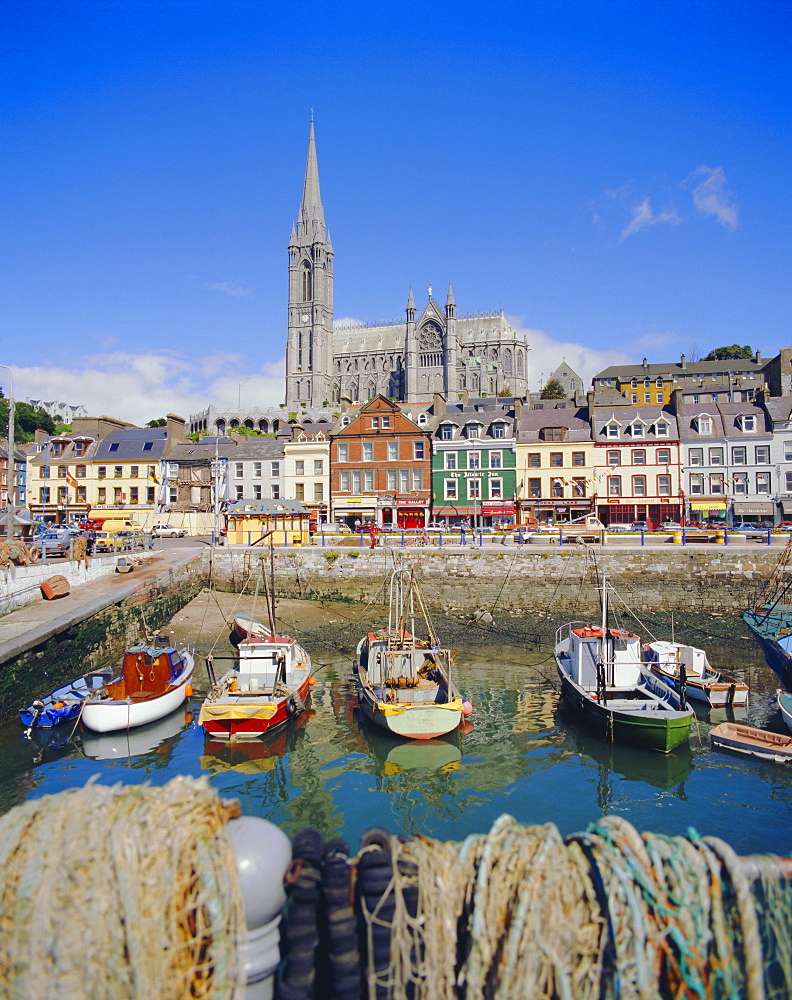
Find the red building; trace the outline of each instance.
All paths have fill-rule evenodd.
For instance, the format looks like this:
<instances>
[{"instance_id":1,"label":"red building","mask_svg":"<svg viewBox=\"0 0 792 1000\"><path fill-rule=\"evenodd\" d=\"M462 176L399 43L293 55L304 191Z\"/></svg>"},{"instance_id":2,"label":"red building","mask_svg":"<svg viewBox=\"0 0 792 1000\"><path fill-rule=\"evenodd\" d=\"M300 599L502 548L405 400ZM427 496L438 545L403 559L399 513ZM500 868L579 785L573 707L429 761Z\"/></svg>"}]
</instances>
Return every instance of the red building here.
<instances>
[{"instance_id":1,"label":"red building","mask_svg":"<svg viewBox=\"0 0 792 1000\"><path fill-rule=\"evenodd\" d=\"M359 407L351 407L341 415L331 434L331 498L332 520L346 522L351 528L371 521L382 527L414 528L425 526L429 519L431 500L431 443L429 433L402 413L398 405L381 394Z\"/></svg>"}]
</instances>

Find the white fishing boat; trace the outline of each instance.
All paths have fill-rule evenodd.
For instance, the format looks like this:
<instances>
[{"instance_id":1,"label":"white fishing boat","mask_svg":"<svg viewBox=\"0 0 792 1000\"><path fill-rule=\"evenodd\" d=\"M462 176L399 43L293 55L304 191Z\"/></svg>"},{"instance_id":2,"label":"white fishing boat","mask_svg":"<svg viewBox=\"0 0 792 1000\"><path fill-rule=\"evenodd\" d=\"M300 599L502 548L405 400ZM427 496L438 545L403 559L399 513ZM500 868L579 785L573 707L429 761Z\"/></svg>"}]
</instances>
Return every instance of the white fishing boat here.
<instances>
[{"instance_id":1,"label":"white fishing boat","mask_svg":"<svg viewBox=\"0 0 792 1000\"><path fill-rule=\"evenodd\" d=\"M737 677L715 669L709 664L706 652L700 648L672 641L655 641L644 645L644 657L653 672L680 693L684 687L687 698L714 707L744 706L748 703L749 687Z\"/></svg>"},{"instance_id":2,"label":"white fishing boat","mask_svg":"<svg viewBox=\"0 0 792 1000\"><path fill-rule=\"evenodd\" d=\"M412 571L394 569L390 579L388 628L368 632L358 645L354 665L360 710L376 725L400 737L417 740L431 740L458 729L464 713L469 714L469 703L464 702L452 681L453 651L441 648L435 638ZM415 599L419 602L429 635L426 640L415 637L414 610Z\"/></svg>"},{"instance_id":3,"label":"white fishing boat","mask_svg":"<svg viewBox=\"0 0 792 1000\"><path fill-rule=\"evenodd\" d=\"M608 586L603 575L601 593L602 620L599 626L582 622L570 622L556 630L555 657L563 695L574 713L603 739L668 753L688 740L694 713L665 681L654 675L643 662L640 636L628 630L608 627Z\"/></svg>"},{"instance_id":4,"label":"white fishing boat","mask_svg":"<svg viewBox=\"0 0 792 1000\"><path fill-rule=\"evenodd\" d=\"M191 683L195 662L193 652L185 648L176 649L167 636L157 636L152 643L142 643L127 649L124 655L120 677L103 686L83 702L80 719L85 727L95 732L109 732L142 726L159 720L173 712L192 694Z\"/></svg>"}]
</instances>

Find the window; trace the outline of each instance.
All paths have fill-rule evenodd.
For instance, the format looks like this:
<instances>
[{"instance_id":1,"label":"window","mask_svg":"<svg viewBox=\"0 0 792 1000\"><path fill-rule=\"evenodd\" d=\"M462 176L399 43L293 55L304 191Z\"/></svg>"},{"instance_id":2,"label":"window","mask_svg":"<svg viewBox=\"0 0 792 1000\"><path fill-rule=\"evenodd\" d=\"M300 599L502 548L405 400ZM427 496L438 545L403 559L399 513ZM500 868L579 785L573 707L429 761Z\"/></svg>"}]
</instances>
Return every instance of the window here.
<instances>
[{"instance_id":1,"label":"window","mask_svg":"<svg viewBox=\"0 0 792 1000\"><path fill-rule=\"evenodd\" d=\"M314 483L314 502L323 501L324 498L323 491L323 483Z\"/></svg>"},{"instance_id":2,"label":"window","mask_svg":"<svg viewBox=\"0 0 792 1000\"><path fill-rule=\"evenodd\" d=\"M503 468L502 456L502 452L493 450L489 454L489 465L490 469L499 469Z\"/></svg>"},{"instance_id":3,"label":"window","mask_svg":"<svg viewBox=\"0 0 792 1000\"><path fill-rule=\"evenodd\" d=\"M644 404L650 404L651 402L651 393L647 392L645 392L643 402L644 400Z\"/></svg>"},{"instance_id":4,"label":"window","mask_svg":"<svg viewBox=\"0 0 792 1000\"><path fill-rule=\"evenodd\" d=\"M109 452L114 452L118 451L119 447L119 443L118 442L114 442L109 445ZM57 455L61 452L56 452Z\"/></svg>"},{"instance_id":5,"label":"window","mask_svg":"<svg viewBox=\"0 0 792 1000\"><path fill-rule=\"evenodd\" d=\"M75 456L81 456L85 453L86 449L86 442L82 441L74 441L74 452Z\"/></svg>"},{"instance_id":6,"label":"window","mask_svg":"<svg viewBox=\"0 0 792 1000\"><path fill-rule=\"evenodd\" d=\"M387 444L387 457L388 461L398 461L398 442L394 441L388 441Z\"/></svg>"},{"instance_id":7,"label":"window","mask_svg":"<svg viewBox=\"0 0 792 1000\"><path fill-rule=\"evenodd\" d=\"M792 461L792 441L784 441L784 461Z\"/></svg>"},{"instance_id":8,"label":"window","mask_svg":"<svg viewBox=\"0 0 792 1000\"><path fill-rule=\"evenodd\" d=\"M711 432L711 420L709 416L701 416L696 419L695 423L697 432L703 435L709 435Z\"/></svg>"},{"instance_id":9,"label":"window","mask_svg":"<svg viewBox=\"0 0 792 1000\"><path fill-rule=\"evenodd\" d=\"M86 478L86 465L77 465L75 469L75 478Z\"/></svg>"},{"instance_id":10,"label":"window","mask_svg":"<svg viewBox=\"0 0 792 1000\"><path fill-rule=\"evenodd\" d=\"M693 403L695 404L699 404L700 402L700 396L696 394L694 394L692 398Z\"/></svg>"},{"instance_id":11,"label":"window","mask_svg":"<svg viewBox=\"0 0 792 1000\"><path fill-rule=\"evenodd\" d=\"M340 491L348 492L350 488L350 474L348 470L340 471L339 483L339 487Z\"/></svg>"},{"instance_id":12,"label":"window","mask_svg":"<svg viewBox=\"0 0 792 1000\"><path fill-rule=\"evenodd\" d=\"M358 470L352 471L352 489L354 493L361 493L362 477L362 473Z\"/></svg>"},{"instance_id":13,"label":"window","mask_svg":"<svg viewBox=\"0 0 792 1000\"><path fill-rule=\"evenodd\" d=\"M143 447L143 451L148 451L152 450L153 446L153 442L144 442Z\"/></svg>"},{"instance_id":14,"label":"window","mask_svg":"<svg viewBox=\"0 0 792 1000\"><path fill-rule=\"evenodd\" d=\"M711 401L717 403L718 401L718 394L716 393L712 393L711 396Z\"/></svg>"},{"instance_id":15,"label":"window","mask_svg":"<svg viewBox=\"0 0 792 1000\"><path fill-rule=\"evenodd\" d=\"M560 478L554 477L551 481L551 495L554 497L564 497L564 480Z\"/></svg>"},{"instance_id":16,"label":"window","mask_svg":"<svg viewBox=\"0 0 792 1000\"><path fill-rule=\"evenodd\" d=\"M755 451L755 464L769 464L770 460L770 449L769 445L765 445L761 446L756 446Z\"/></svg>"},{"instance_id":17,"label":"window","mask_svg":"<svg viewBox=\"0 0 792 1000\"><path fill-rule=\"evenodd\" d=\"M631 401L633 404L637 404L638 400L638 394L636 393L632 393L631 396Z\"/></svg>"},{"instance_id":18,"label":"window","mask_svg":"<svg viewBox=\"0 0 792 1000\"><path fill-rule=\"evenodd\" d=\"M756 480L756 490L758 494L770 494L770 473L757 473Z\"/></svg>"},{"instance_id":19,"label":"window","mask_svg":"<svg viewBox=\"0 0 792 1000\"><path fill-rule=\"evenodd\" d=\"M501 439L505 438L505 425L501 423L494 423L491 429L492 437L497 439Z\"/></svg>"},{"instance_id":20,"label":"window","mask_svg":"<svg viewBox=\"0 0 792 1000\"><path fill-rule=\"evenodd\" d=\"M703 459L703 448L690 448L688 452L688 461L691 466L700 466L704 464Z\"/></svg>"},{"instance_id":21,"label":"window","mask_svg":"<svg viewBox=\"0 0 792 1000\"><path fill-rule=\"evenodd\" d=\"M792 472L785 472L785 492L792 492Z\"/></svg>"},{"instance_id":22,"label":"window","mask_svg":"<svg viewBox=\"0 0 792 1000\"><path fill-rule=\"evenodd\" d=\"M645 450L641 449L639 450L633 450L631 453L631 461L633 465L646 465L646 454Z\"/></svg>"},{"instance_id":23,"label":"window","mask_svg":"<svg viewBox=\"0 0 792 1000\"><path fill-rule=\"evenodd\" d=\"M619 434L619 425L615 423L607 424L606 431L606 435L611 438L616 438Z\"/></svg>"},{"instance_id":24,"label":"window","mask_svg":"<svg viewBox=\"0 0 792 1000\"><path fill-rule=\"evenodd\" d=\"M541 453L528 453L528 467L533 468L537 468L541 467Z\"/></svg>"},{"instance_id":25,"label":"window","mask_svg":"<svg viewBox=\"0 0 792 1000\"><path fill-rule=\"evenodd\" d=\"M58 487L58 502L64 504L68 503L68 487Z\"/></svg>"},{"instance_id":26,"label":"window","mask_svg":"<svg viewBox=\"0 0 792 1000\"><path fill-rule=\"evenodd\" d=\"M585 452L572 452L572 465L577 467L581 467L585 465Z\"/></svg>"},{"instance_id":27,"label":"window","mask_svg":"<svg viewBox=\"0 0 792 1000\"><path fill-rule=\"evenodd\" d=\"M632 437L637 438L642 438L644 435L644 424L637 422L631 426L631 431Z\"/></svg>"},{"instance_id":28,"label":"window","mask_svg":"<svg viewBox=\"0 0 792 1000\"><path fill-rule=\"evenodd\" d=\"M476 470L481 469L480 452L476 451L472 451L467 453L467 469Z\"/></svg>"},{"instance_id":29,"label":"window","mask_svg":"<svg viewBox=\"0 0 792 1000\"><path fill-rule=\"evenodd\" d=\"M700 474L690 474L690 491L691 495L701 495L703 492L703 476Z\"/></svg>"},{"instance_id":30,"label":"window","mask_svg":"<svg viewBox=\"0 0 792 1000\"><path fill-rule=\"evenodd\" d=\"M40 479L50 479L50 467L46 465L42 465L40 472ZM99 467L98 472L98 478L104 478L105 472L105 467Z\"/></svg>"},{"instance_id":31,"label":"window","mask_svg":"<svg viewBox=\"0 0 792 1000\"><path fill-rule=\"evenodd\" d=\"M345 444L338 444L337 449L337 461L340 463L346 463L349 461L348 452L348 444L344 443Z\"/></svg>"},{"instance_id":32,"label":"window","mask_svg":"<svg viewBox=\"0 0 792 1000\"><path fill-rule=\"evenodd\" d=\"M453 427L448 424L443 424L440 428L440 440L451 440L453 437Z\"/></svg>"},{"instance_id":33,"label":"window","mask_svg":"<svg viewBox=\"0 0 792 1000\"><path fill-rule=\"evenodd\" d=\"M122 478L123 472L123 466L114 466L114 478Z\"/></svg>"},{"instance_id":34,"label":"window","mask_svg":"<svg viewBox=\"0 0 792 1000\"><path fill-rule=\"evenodd\" d=\"M47 487L40 487L40 501L42 505L50 502L50 489L47 485ZM100 488L100 494L102 491Z\"/></svg>"},{"instance_id":35,"label":"window","mask_svg":"<svg viewBox=\"0 0 792 1000\"><path fill-rule=\"evenodd\" d=\"M122 491L120 487L114 487L114 497L113 499L114 503L122 503Z\"/></svg>"},{"instance_id":36,"label":"window","mask_svg":"<svg viewBox=\"0 0 792 1000\"><path fill-rule=\"evenodd\" d=\"M668 437L669 426L666 421L658 421L655 426L655 432L658 437Z\"/></svg>"},{"instance_id":37,"label":"window","mask_svg":"<svg viewBox=\"0 0 792 1000\"><path fill-rule=\"evenodd\" d=\"M253 463L253 477L262 477L262 462L258 461Z\"/></svg>"},{"instance_id":38,"label":"window","mask_svg":"<svg viewBox=\"0 0 792 1000\"><path fill-rule=\"evenodd\" d=\"M565 439L565 434L566 428L560 427L546 427L540 429L540 439L547 441L561 441Z\"/></svg>"},{"instance_id":39,"label":"window","mask_svg":"<svg viewBox=\"0 0 792 1000\"><path fill-rule=\"evenodd\" d=\"M271 487L271 491L272 499L280 499L280 486L274 483Z\"/></svg>"},{"instance_id":40,"label":"window","mask_svg":"<svg viewBox=\"0 0 792 1000\"><path fill-rule=\"evenodd\" d=\"M405 493L409 492L409 471L405 470L400 470L400 492Z\"/></svg>"},{"instance_id":41,"label":"window","mask_svg":"<svg viewBox=\"0 0 792 1000\"><path fill-rule=\"evenodd\" d=\"M742 430L745 432L754 432L756 429L756 419L755 415L742 415Z\"/></svg>"},{"instance_id":42,"label":"window","mask_svg":"<svg viewBox=\"0 0 792 1000\"><path fill-rule=\"evenodd\" d=\"M458 499L457 492L457 483L455 479L444 479L444 500L456 501Z\"/></svg>"},{"instance_id":43,"label":"window","mask_svg":"<svg viewBox=\"0 0 792 1000\"><path fill-rule=\"evenodd\" d=\"M425 450L423 441L414 441L413 444L413 456L414 460L423 460L425 456Z\"/></svg>"},{"instance_id":44,"label":"window","mask_svg":"<svg viewBox=\"0 0 792 1000\"><path fill-rule=\"evenodd\" d=\"M296 500L301 501L305 501L305 491L303 483L295 483L295 496Z\"/></svg>"},{"instance_id":45,"label":"window","mask_svg":"<svg viewBox=\"0 0 792 1000\"><path fill-rule=\"evenodd\" d=\"M305 474L305 460L295 460L295 475L302 476Z\"/></svg>"},{"instance_id":46,"label":"window","mask_svg":"<svg viewBox=\"0 0 792 1000\"><path fill-rule=\"evenodd\" d=\"M724 478L722 474L712 474L710 477L710 493L713 495L722 495L725 491Z\"/></svg>"},{"instance_id":47,"label":"window","mask_svg":"<svg viewBox=\"0 0 792 1000\"><path fill-rule=\"evenodd\" d=\"M541 480L538 478L531 478L529 481L529 498L541 498Z\"/></svg>"},{"instance_id":48,"label":"window","mask_svg":"<svg viewBox=\"0 0 792 1000\"><path fill-rule=\"evenodd\" d=\"M656 404L661 405L663 402L663 394L659 392L656 395Z\"/></svg>"},{"instance_id":49,"label":"window","mask_svg":"<svg viewBox=\"0 0 792 1000\"><path fill-rule=\"evenodd\" d=\"M657 480L657 495L662 497L663 496L671 496L671 475L658 475Z\"/></svg>"},{"instance_id":50,"label":"window","mask_svg":"<svg viewBox=\"0 0 792 1000\"><path fill-rule=\"evenodd\" d=\"M472 500L481 498L481 480L477 478L467 480L468 498Z\"/></svg>"},{"instance_id":51,"label":"window","mask_svg":"<svg viewBox=\"0 0 792 1000\"><path fill-rule=\"evenodd\" d=\"M262 487L259 483L253 486L253 498L256 500L262 500Z\"/></svg>"},{"instance_id":52,"label":"window","mask_svg":"<svg viewBox=\"0 0 792 1000\"><path fill-rule=\"evenodd\" d=\"M425 426L428 421L427 414L424 412L420 412L417 418L417 424L420 426Z\"/></svg>"},{"instance_id":53,"label":"window","mask_svg":"<svg viewBox=\"0 0 792 1000\"><path fill-rule=\"evenodd\" d=\"M242 499L244 494L244 488L242 484L236 484L234 488L235 490L235 499L238 501Z\"/></svg>"},{"instance_id":54,"label":"window","mask_svg":"<svg viewBox=\"0 0 792 1000\"><path fill-rule=\"evenodd\" d=\"M319 459L314 459L314 475L323 475L323 460Z\"/></svg>"},{"instance_id":55,"label":"window","mask_svg":"<svg viewBox=\"0 0 792 1000\"><path fill-rule=\"evenodd\" d=\"M609 496L621 496L621 476L609 476L607 479L607 491Z\"/></svg>"},{"instance_id":56,"label":"window","mask_svg":"<svg viewBox=\"0 0 792 1000\"><path fill-rule=\"evenodd\" d=\"M632 491L634 496L639 497L646 496L646 476L642 475L632 476Z\"/></svg>"},{"instance_id":57,"label":"window","mask_svg":"<svg viewBox=\"0 0 792 1000\"><path fill-rule=\"evenodd\" d=\"M65 479L67 478L68 470L68 466L58 466L58 478Z\"/></svg>"},{"instance_id":58,"label":"window","mask_svg":"<svg viewBox=\"0 0 792 1000\"><path fill-rule=\"evenodd\" d=\"M719 466L724 464L724 449L721 447L713 447L709 449L709 464L715 466Z\"/></svg>"},{"instance_id":59,"label":"window","mask_svg":"<svg viewBox=\"0 0 792 1000\"><path fill-rule=\"evenodd\" d=\"M362 461L367 462L373 461L373 444L370 442L362 442Z\"/></svg>"},{"instance_id":60,"label":"window","mask_svg":"<svg viewBox=\"0 0 792 1000\"><path fill-rule=\"evenodd\" d=\"M139 487L135 486L130 488L130 504L137 504L139 501Z\"/></svg>"},{"instance_id":61,"label":"window","mask_svg":"<svg viewBox=\"0 0 792 1000\"><path fill-rule=\"evenodd\" d=\"M280 462L271 462L271 471L270 473L272 477L278 477L280 474Z\"/></svg>"},{"instance_id":62,"label":"window","mask_svg":"<svg viewBox=\"0 0 792 1000\"><path fill-rule=\"evenodd\" d=\"M387 470L387 486L388 492L393 493L397 492L397 474L396 470Z\"/></svg>"},{"instance_id":63,"label":"window","mask_svg":"<svg viewBox=\"0 0 792 1000\"><path fill-rule=\"evenodd\" d=\"M244 474L244 468L242 462L234 462L235 468L235 478L243 478Z\"/></svg>"},{"instance_id":64,"label":"window","mask_svg":"<svg viewBox=\"0 0 792 1000\"><path fill-rule=\"evenodd\" d=\"M573 492L573 496L585 496L585 478L575 478L572 480Z\"/></svg>"},{"instance_id":65,"label":"window","mask_svg":"<svg viewBox=\"0 0 792 1000\"><path fill-rule=\"evenodd\" d=\"M423 489L423 479L422 470L412 470L412 491L419 491Z\"/></svg>"},{"instance_id":66,"label":"window","mask_svg":"<svg viewBox=\"0 0 792 1000\"><path fill-rule=\"evenodd\" d=\"M373 491L374 487L374 474L373 470L364 470L364 489L369 492Z\"/></svg>"},{"instance_id":67,"label":"window","mask_svg":"<svg viewBox=\"0 0 792 1000\"><path fill-rule=\"evenodd\" d=\"M732 464L739 465L745 465L747 461L747 450L745 446L732 447Z\"/></svg>"},{"instance_id":68,"label":"window","mask_svg":"<svg viewBox=\"0 0 792 1000\"><path fill-rule=\"evenodd\" d=\"M467 426L467 437L470 439L475 439L479 438L480 434L480 425L476 424L472 424Z\"/></svg>"},{"instance_id":69,"label":"window","mask_svg":"<svg viewBox=\"0 0 792 1000\"><path fill-rule=\"evenodd\" d=\"M381 417L381 425L384 429L390 427L390 415L384 413Z\"/></svg>"},{"instance_id":70,"label":"window","mask_svg":"<svg viewBox=\"0 0 792 1000\"><path fill-rule=\"evenodd\" d=\"M617 450L607 451L607 464L611 466L617 466L621 464L620 458L621 460L620 452Z\"/></svg>"},{"instance_id":71,"label":"window","mask_svg":"<svg viewBox=\"0 0 792 1000\"><path fill-rule=\"evenodd\" d=\"M379 416L374 416L371 420L371 429L378 430L380 426L380 420Z\"/></svg>"},{"instance_id":72,"label":"window","mask_svg":"<svg viewBox=\"0 0 792 1000\"><path fill-rule=\"evenodd\" d=\"M489 483L489 491L490 499L495 500L499 500L503 498L502 489L502 480L499 478L490 478Z\"/></svg>"},{"instance_id":73,"label":"window","mask_svg":"<svg viewBox=\"0 0 792 1000\"><path fill-rule=\"evenodd\" d=\"M151 486L147 488L147 504L155 504L155 487Z\"/></svg>"},{"instance_id":74,"label":"window","mask_svg":"<svg viewBox=\"0 0 792 1000\"><path fill-rule=\"evenodd\" d=\"M738 473L733 475L733 492L739 495L743 495L747 494L747 484L748 478L746 473Z\"/></svg>"},{"instance_id":75,"label":"window","mask_svg":"<svg viewBox=\"0 0 792 1000\"><path fill-rule=\"evenodd\" d=\"M657 459L657 464L669 465L671 460L670 454L670 450L664 448L662 449L657 449L656 455Z\"/></svg>"},{"instance_id":76,"label":"window","mask_svg":"<svg viewBox=\"0 0 792 1000\"><path fill-rule=\"evenodd\" d=\"M350 419L348 415L343 415L345 416L342 416L340 421L340 425L342 428L348 426L350 422Z\"/></svg>"},{"instance_id":77,"label":"window","mask_svg":"<svg viewBox=\"0 0 792 1000\"><path fill-rule=\"evenodd\" d=\"M564 463L563 462L563 453L553 452L550 455L550 467L562 467Z\"/></svg>"},{"instance_id":78,"label":"window","mask_svg":"<svg viewBox=\"0 0 792 1000\"><path fill-rule=\"evenodd\" d=\"M139 478L139 466L134 465L130 467L130 478Z\"/></svg>"},{"instance_id":79,"label":"window","mask_svg":"<svg viewBox=\"0 0 792 1000\"><path fill-rule=\"evenodd\" d=\"M457 467L457 456L456 452L446 452L444 456L444 468L447 470L455 470Z\"/></svg>"}]
</instances>

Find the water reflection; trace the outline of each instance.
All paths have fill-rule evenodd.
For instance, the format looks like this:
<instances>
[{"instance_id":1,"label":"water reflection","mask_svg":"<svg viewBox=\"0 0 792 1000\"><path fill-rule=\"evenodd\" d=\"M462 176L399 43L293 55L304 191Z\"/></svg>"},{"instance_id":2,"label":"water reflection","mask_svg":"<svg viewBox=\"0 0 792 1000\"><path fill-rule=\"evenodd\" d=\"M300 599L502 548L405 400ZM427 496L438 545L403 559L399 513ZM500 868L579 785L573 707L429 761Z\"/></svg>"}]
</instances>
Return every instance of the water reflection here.
<instances>
[{"instance_id":1,"label":"water reflection","mask_svg":"<svg viewBox=\"0 0 792 1000\"><path fill-rule=\"evenodd\" d=\"M193 713L181 707L174 712L162 719L147 725L127 730L101 734L85 729L80 736L83 752L87 758L100 761L127 759L141 756L156 751L155 757L161 760L166 766L170 759L168 742L184 730L193 720Z\"/></svg>"}]
</instances>

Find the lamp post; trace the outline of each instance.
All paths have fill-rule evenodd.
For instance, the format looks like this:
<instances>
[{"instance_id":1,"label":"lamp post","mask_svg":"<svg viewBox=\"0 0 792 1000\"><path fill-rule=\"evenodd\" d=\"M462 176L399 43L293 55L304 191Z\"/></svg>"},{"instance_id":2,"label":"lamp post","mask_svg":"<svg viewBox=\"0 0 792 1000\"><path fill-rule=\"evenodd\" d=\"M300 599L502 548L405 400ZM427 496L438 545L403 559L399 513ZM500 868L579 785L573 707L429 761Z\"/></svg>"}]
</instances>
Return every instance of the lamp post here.
<instances>
[{"instance_id":1,"label":"lamp post","mask_svg":"<svg viewBox=\"0 0 792 1000\"><path fill-rule=\"evenodd\" d=\"M9 373L8 435L7 446L7 500L8 504L7 517L7 538L10 543L13 539L14 531L14 515L13 493L14 475L14 438L15 404L13 389L13 371L8 365L0 365L0 368L5 368Z\"/></svg>"}]
</instances>

